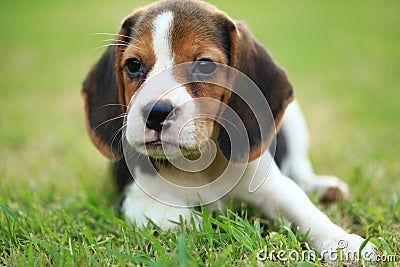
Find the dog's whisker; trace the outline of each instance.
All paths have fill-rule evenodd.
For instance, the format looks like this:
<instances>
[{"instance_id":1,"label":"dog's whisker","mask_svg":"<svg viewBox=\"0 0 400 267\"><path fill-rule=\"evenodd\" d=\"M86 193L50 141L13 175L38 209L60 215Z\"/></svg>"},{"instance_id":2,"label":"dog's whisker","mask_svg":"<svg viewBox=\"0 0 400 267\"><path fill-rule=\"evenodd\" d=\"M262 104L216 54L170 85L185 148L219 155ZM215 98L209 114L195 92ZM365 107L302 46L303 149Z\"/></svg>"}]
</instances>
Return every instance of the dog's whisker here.
<instances>
[{"instance_id":1,"label":"dog's whisker","mask_svg":"<svg viewBox=\"0 0 400 267\"><path fill-rule=\"evenodd\" d=\"M95 48L94 50L96 50L107 47L112 46L122 46L126 47L129 45L121 44L108 44L106 45L102 45Z\"/></svg>"},{"instance_id":2,"label":"dog's whisker","mask_svg":"<svg viewBox=\"0 0 400 267\"><path fill-rule=\"evenodd\" d=\"M118 43L125 44L129 45L131 43L122 40L114 39L103 39L105 40L100 40L101 43L108 42L114 42Z\"/></svg>"},{"instance_id":3,"label":"dog's whisker","mask_svg":"<svg viewBox=\"0 0 400 267\"><path fill-rule=\"evenodd\" d=\"M123 41L124 40L120 40L116 39L118 40L111 40L113 41L118 44L118 43L121 44L126 44L128 47L130 45L135 47L137 47L133 45L129 42Z\"/></svg>"},{"instance_id":4,"label":"dog's whisker","mask_svg":"<svg viewBox=\"0 0 400 267\"><path fill-rule=\"evenodd\" d=\"M115 46L122 46L126 47L129 45L126 44L112 43L102 46L99 47Z\"/></svg>"},{"instance_id":5,"label":"dog's whisker","mask_svg":"<svg viewBox=\"0 0 400 267\"><path fill-rule=\"evenodd\" d=\"M131 46L137 49L138 49L140 48L136 46L131 44L123 44L115 43L111 43L109 44L100 46L95 48L95 49L99 49L110 46L121 46L126 47Z\"/></svg>"},{"instance_id":6,"label":"dog's whisker","mask_svg":"<svg viewBox=\"0 0 400 267\"><path fill-rule=\"evenodd\" d=\"M96 33L91 35L108 35L112 36L119 37L129 38L130 40L134 40L136 39L130 36L118 34L106 33ZM105 40L100 41L102 42L106 42L108 41L113 42L111 41L117 42L121 42L119 43L130 45L134 47L135 48L139 49L139 47L135 46L133 46L130 42L122 41L124 40L114 39L107 39ZM145 45L145 43L142 37L138 34L140 40L143 45ZM135 32L136 34L137 32L137 30L133 29Z\"/></svg>"},{"instance_id":7,"label":"dog's whisker","mask_svg":"<svg viewBox=\"0 0 400 267\"><path fill-rule=\"evenodd\" d=\"M117 147L120 143L122 146L122 142L124 135L124 128L126 128L127 124L125 123L113 134L111 142L111 147L113 147L115 141L119 133L122 132L121 138L118 142Z\"/></svg>"},{"instance_id":8,"label":"dog's whisker","mask_svg":"<svg viewBox=\"0 0 400 267\"><path fill-rule=\"evenodd\" d=\"M96 131L98 127L99 127L105 124L115 120L127 117L127 113L123 113L125 114L121 114L115 117L108 120L104 121L98 125L92 130L95 131Z\"/></svg>"},{"instance_id":9,"label":"dog's whisker","mask_svg":"<svg viewBox=\"0 0 400 267\"><path fill-rule=\"evenodd\" d=\"M145 47L146 45L146 44L140 34L138 34L138 30L133 28L131 28L132 32L133 30L134 32L139 38L141 42ZM133 40L135 39L131 37L132 41Z\"/></svg>"},{"instance_id":10,"label":"dog's whisker","mask_svg":"<svg viewBox=\"0 0 400 267\"><path fill-rule=\"evenodd\" d=\"M139 49L139 47L133 45L129 42L117 39L107 39L105 40L100 41L103 42L107 42L107 41L119 43L133 46L135 48ZM130 38L128 39L132 40L136 40L133 37L125 35L118 34L104 33L98 33L96 34L91 34L94 35L108 35L118 37ZM143 45L145 45L145 43L141 36L139 35L138 35Z\"/></svg>"},{"instance_id":11,"label":"dog's whisker","mask_svg":"<svg viewBox=\"0 0 400 267\"><path fill-rule=\"evenodd\" d=\"M127 108L129 107L126 105L125 105L118 103L108 103L110 104L106 104L104 105L99 107L99 108L103 108L111 106L119 106Z\"/></svg>"},{"instance_id":12,"label":"dog's whisker","mask_svg":"<svg viewBox=\"0 0 400 267\"><path fill-rule=\"evenodd\" d=\"M112 33L108 33L102 32L104 33L94 33L89 35L107 35L111 36L120 37L128 38L133 40L133 38L129 36L125 35L118 34Z\"/></svg>"}]
</instances>

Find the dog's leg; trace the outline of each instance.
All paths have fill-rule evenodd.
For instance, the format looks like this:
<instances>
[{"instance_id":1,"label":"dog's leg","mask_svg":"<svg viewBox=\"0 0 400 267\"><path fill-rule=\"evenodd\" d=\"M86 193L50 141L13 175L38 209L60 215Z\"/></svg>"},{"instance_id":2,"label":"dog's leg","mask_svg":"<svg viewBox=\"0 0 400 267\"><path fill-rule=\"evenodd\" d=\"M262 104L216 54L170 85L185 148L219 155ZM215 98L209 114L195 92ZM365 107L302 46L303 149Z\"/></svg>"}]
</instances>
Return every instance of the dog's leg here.
<instances>
[{"instance_id":1,"label":"dog's leg","mask_svg":"<svg viewBox=\"0 0 400 267\"><path fill-rule=\"evenodd\" d=\"M308 131L307 126L298 103L295 101L289 105L285 113L280 131L284 131L281 136L286 144L286 154L282 157L282 161L280 167L283 174L293 179L301 188L307 192L314 191L318 193L320 202L334 202L339 194L345 199L348 195L348 188L347 184L335 176L321 175L317 175L315 174L308 156L308 146L309 148Z\"/></svg>"},{"instance_id":2,"label":"dog's leg","mask_svg":"<svg viewBox=\"0 0 400 267\"><path fill-rule=\"evenodd\" d=\"M310 230L306 240L319 251L326 261L332 261L331 255L339 248L343 248L343 255L349 255L353 260L364 239L357 235L350 234L335 224L323 213L318 208L314 206L305 193L298 185L289 178L282 175L277 165L273 162L269 173L262 185L255 192L251 193L248 190L248 185L252 177L246 176L240 182L233 192L234 196L260 207L267 216L277 219L283 218L294 223L299 227L300 232L304 233ZM372 244L368 243L363 252L363 256L373 259L376 255ZM271 162L271 156L265 152L261 159L260 167ZM265 176L264 169L259 167L254 175L258 176L261 175ZM257 168L252 166L257 165L252 162L248 168Z\"/></svg>"},{"instance_id":3,"label":"dog's leg","mask_svg":"<svg viewBox=\"0 0 400 267\"><path fill-rule=\"evenodd\" d=\"M162 229L165 230L178 226L173 222L180 222L180 215L184 221L189 224L191 220L192 212L189 208L182 208L170 206L159 201L143 192L141 188L135 183L130 184L126 189L125 199L123 200L121 210L128 223L136 223L137 226L146 226L149 219ZM198 226L200 223L196 217L195 222Z\"/></svg>"}]
</instances>

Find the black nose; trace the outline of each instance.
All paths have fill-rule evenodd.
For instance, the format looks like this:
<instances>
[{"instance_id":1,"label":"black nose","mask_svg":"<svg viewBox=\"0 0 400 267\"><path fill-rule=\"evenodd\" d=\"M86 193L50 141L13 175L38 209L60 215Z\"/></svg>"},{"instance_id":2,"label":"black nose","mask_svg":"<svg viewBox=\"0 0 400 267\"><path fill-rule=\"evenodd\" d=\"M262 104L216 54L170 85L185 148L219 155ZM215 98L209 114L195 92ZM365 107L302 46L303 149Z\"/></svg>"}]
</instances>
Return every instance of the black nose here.
<instances>
[{"instance_id":1,"label":"black nose","mask_svg":"<svg viewBox=\"0 0 400 267\"><path fill-rule=\"evenodd\" d=\"M142 113L143 117L145 120L146 126L151 129L153 129L158 132L161 132L162 128L166 129L170 125L164 121L166 120L166 119L171 112L174 112L174 108L171 104L167 103L157 102L156 103L152 103L148 104L142 109ZM173 118L172 116L171 119Z\"/></svg>"}]
</instances>

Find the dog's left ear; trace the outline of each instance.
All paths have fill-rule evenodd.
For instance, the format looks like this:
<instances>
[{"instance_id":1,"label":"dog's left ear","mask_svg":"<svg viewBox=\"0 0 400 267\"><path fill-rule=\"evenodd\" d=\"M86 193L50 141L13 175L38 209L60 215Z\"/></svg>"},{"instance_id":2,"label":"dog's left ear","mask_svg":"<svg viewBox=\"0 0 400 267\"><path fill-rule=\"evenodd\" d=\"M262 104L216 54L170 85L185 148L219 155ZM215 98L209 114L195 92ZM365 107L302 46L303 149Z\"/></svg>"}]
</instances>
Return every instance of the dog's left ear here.
<instances>
[{"instance_id":1,"label":"dog's left ear","mask_svg":"<svg viewBox=\"0 0 400 267\"><path fill-rule=\"evenodd\" d=\"M221 127L219 132L218 141L221 150L227 159L237 163L244 163L258 158L269 146L274 136L282 118L285 110L294 97L291 85L286 74L272 59L266 50L254 37L247 26L241 22L235 22L226 17L224 22L227 26L227 31L229 32L230 48L230 66L240 71L250 78L258 87L265 99L263 103L268 102L273 118L267 114L256 114L266 121L259 124L254 113L253 105L259 105L261 99L255 99L254 87L250 90L245 81L240 78L234 82L235 90L231 92L227 102L228 106L234 110L242 121L248 133L237 133L242 138L247 134L249 147L241 147L240 142L235 143L236 149L233 151L231 147L231 138L225 128ZM247 102L252 99L257 103ZM222 114L223 118L226 111Z\"/></svg>"}]
</instances>

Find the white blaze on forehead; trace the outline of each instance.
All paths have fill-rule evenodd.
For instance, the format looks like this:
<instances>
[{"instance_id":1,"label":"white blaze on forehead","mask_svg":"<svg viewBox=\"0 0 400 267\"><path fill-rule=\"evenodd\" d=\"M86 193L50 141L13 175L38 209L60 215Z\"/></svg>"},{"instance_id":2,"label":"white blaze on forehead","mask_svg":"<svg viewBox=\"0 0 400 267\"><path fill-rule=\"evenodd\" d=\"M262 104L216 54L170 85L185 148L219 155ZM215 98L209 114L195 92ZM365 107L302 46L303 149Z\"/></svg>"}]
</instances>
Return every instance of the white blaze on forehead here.
<instances>
[{"instance_id":1,"label":"white blaze on forehead","mask_svg":"<svg viewBox=\"0 0 400 267\"><path fill-rule=\"evenodd\" d=\"M195 137L196 129L193 119L196 114L196 107L191 96L183 84L179 83L174 76L172 68L174 65L174 57L172 52L171 41L172 25L174 17L172 11L166 11L156 16L153 22L152 39L152 47L156 60L151 70L147 75L145 81L136 93L132 97L127 118L126 137L127 141L139 151L146 154L143 147L146 142L153 141L158 137L154 130L147 128L143 118L142 108L148 104L160 101L169 103L178 109L180 108L185 110L185 112L180 112L174 120L170 127L161 135L161 139L167 143L184 145L186 147L195 149L198 145Z\"/></svg>"},{"instance_id":2,"label":"white blaze on forehead","mask_svg":"<svg viewBox=\"0 0 400 267\"><path fill-rule=\"evenodd\" d=\"M173 58L171 44L171 36L170 36L173 19L173 13L170 11L159 14L155 19L153 25L152 42L154 53L156 57L156 62L152 70L149 74L149 77L164 70L173 66Z\"/></svg>"}]
</instances>

